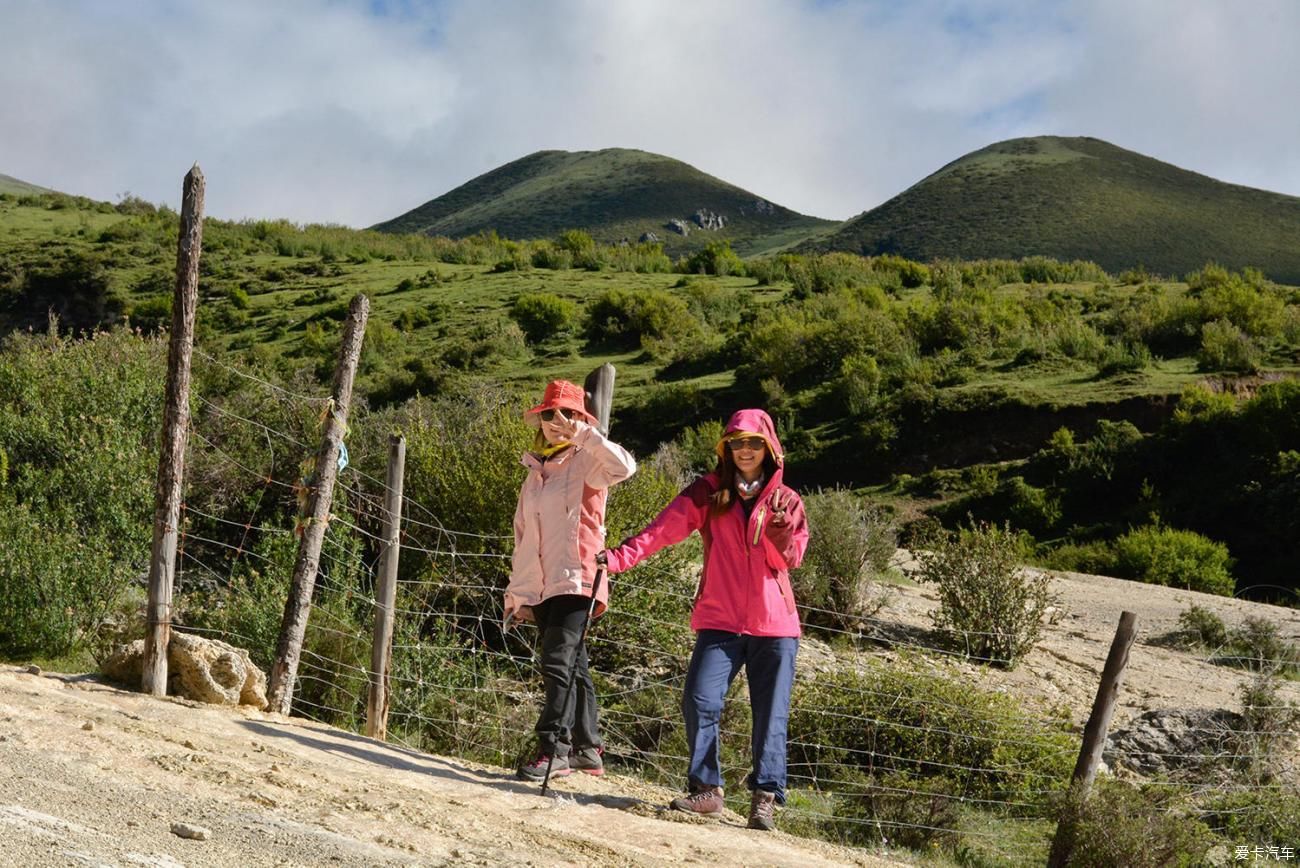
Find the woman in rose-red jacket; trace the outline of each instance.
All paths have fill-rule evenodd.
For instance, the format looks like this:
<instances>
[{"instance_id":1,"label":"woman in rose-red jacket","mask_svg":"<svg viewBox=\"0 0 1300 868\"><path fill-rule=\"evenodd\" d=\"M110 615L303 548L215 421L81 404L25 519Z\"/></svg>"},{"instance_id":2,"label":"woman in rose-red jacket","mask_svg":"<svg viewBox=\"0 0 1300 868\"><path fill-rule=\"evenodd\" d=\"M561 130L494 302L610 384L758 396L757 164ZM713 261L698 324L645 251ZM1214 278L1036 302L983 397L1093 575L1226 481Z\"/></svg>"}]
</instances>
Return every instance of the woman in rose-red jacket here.
<instances>
[{"instance_id":1,"label":"woman in rose-red jacket","mask_svg":"<svg viewBox=\"0 0 1300 868\"><path fill-rule=\"evenodd\" d=\"M511 576L503 600L505 626L519 620L537 622L546 699L535 728L539 743L536 755L520 764L517 775L528 780L543 780L549 764L552 776L564 776L576 769L592 774L603 774L602 743L598 729L596 696L588 667L583 631L592 598L597 556L606 544L604 522L607 488L635 473L635 461L627 451L603 436L586 410L583 389L570 381L556 380L547 385L542 402L525 413L525 422L538 429L533 448L521 458L528 471L521 489L514 520L514 547ZM601 583L593 612L598 616L606 607L608 583Z\"/></svg>"},{"instance_id":2,"label":"woman in rose-red jacket","mask_svg":"<svg viewBox=\"0 0 1300 868\"><path fill-rule=\"evenodd\" d=\"M773 805L784 802L786 778L786 731L800 627L788 571L800 565L809 539L803 505L797 493L782 484L784 456L770 416L760 409L745 409L733 414L717 447L719 461L716 470L696 480L675 498L647 528L604 554L610 573L625 571L654 553L699 531L704 545L703 572L690 623L697 636L684 687L683 710L691 754L688 773L689 795L673 800L672 808L708 816L722 813L723 793L719 746L719 725L726 690L743 665L746 669L753 717L752 770L746 782L751 791L750 828L774 829Z\"/></svg>"}]
</instances>

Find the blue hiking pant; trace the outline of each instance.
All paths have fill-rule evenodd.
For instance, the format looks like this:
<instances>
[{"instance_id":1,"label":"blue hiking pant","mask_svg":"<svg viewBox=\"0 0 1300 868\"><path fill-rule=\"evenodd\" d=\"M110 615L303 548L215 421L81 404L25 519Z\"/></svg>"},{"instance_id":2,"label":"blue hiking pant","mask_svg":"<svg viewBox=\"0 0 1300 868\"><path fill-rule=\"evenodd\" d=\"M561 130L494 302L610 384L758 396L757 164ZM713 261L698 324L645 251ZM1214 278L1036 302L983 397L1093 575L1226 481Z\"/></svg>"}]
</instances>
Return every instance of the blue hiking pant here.
<instances>
[{"instance_id":1,"label":"blue hiking pant","mask_svg":"<svg viewBox=\"0 0 1300 868\"><path fill-rule=\"evenodd\" d=\"M784 804L787 775L786 736L798 638L759 637L714 630L703 630L698 633L689 665L683 696L683 710L690 755L688 778L692 788L721 786L723 782L719 751L720 721L727 690L742 666L746 668L753 724L751 745L753 765L746 782L748 787L775 793L778 803Z\"/></svg>"}]
</instances>

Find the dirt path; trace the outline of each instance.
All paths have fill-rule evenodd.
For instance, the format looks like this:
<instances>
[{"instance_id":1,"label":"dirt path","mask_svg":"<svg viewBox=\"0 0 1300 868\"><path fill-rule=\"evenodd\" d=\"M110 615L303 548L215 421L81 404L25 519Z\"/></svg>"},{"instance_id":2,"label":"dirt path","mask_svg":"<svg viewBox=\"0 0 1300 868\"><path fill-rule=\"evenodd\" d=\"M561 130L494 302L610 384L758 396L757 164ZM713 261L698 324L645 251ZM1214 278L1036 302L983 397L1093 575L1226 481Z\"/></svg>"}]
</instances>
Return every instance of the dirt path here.
<instances>
[{"instance_id":1,"label":"dirt path","mask_svg":"<svg viewBox=\"0 0 1300 868\"><path fill-rule=\"evenodd\" d=\"M660 809L673 794L612 773L600 779L578 774L556 781L557 798L544 797L503 770L420 754L296 718L198 705L178 699L155 700L82 677L27 673L20 667L0 666L0 866L183 866L600 865L605 866L732 865L892 865L867 853L784 835L746 830L741 816L710 823ZM176 822L209 830L207 840L184 839L170 831Z\"/></svg>"}]
</instances>

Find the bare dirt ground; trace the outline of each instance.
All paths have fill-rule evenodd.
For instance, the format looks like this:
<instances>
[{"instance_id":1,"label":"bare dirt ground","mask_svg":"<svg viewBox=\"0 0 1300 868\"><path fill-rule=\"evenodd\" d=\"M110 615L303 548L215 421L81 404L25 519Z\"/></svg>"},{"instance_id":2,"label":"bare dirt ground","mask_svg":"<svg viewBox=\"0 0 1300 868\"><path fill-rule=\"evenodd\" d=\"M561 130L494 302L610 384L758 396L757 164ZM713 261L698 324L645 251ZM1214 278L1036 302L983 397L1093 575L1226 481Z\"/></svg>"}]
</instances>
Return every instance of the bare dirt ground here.
<instances>
[{"instance_id":1,"label":"bare dirt ground","mask_svg":"<svg viewBox=\"0 0 1300 868\"><path fill-rule=\"evenodd\" d=\"M1277 623L1282 637L1294 643L1300 642L1300 610L1099 576L1052 572L1049 586L1056 610L1037 647L1011 672L963 663L962 668L974 674L986 686L1006 690L1044 704L1067 707L1072 720L1081 725L1086 721L1122 611L1136 613L1137 638L1131 650L1112 725L1112 730L1146 711L1161 708L1223 708L1240 711L1240 689L1252 676L1243 670L1210 663L1202 656L1168 646L1160 640L1178 629L1178 617L1194 604L1216 613L1230 629L1252 616ZM899 588L879 617L920 631L931 627L930 613L937 607L937 592L930 586ZM1283 681L1279 695L1290 701L1300 701L1300 682ZM905 573L915 571L915 562L900 551L899 562Z\"/></svg>"},{"instance_id":2,"label":"bare dirt ground","mask_svg":"<svg viewBox=\"0 0 1300 868\"><path fill-rule=\"evenodd\" d=\"M0 865L28 866L497 865L899 865L873 853L744 828L743 818L732 815L720 822L700 821L661 808L673 793L611 772L601 779L576 774L555 782L556 797L544 797L505 770L418 753L296 718L147 697L113 687L91 677L27 672L25 667L0 668ZM1072 573L1052 579L1060 611L1037 649L1013 672L962 665L984 684L1045 705L1065 705L1078 723L1085 720L1121 610L1137 612L1139 632L1116 714L1116 726L1147 709L1166 707L1239 707L1238 692L1247 675L1156 644L1192 602L1212 609L1232 626L1250 614L1274 620L1292 641L1300 639L1300 611ZM936 601L931 589L899 588L880 618L922 635ZM182 838L172 830L178 822L207 830L205 840ZM1300 685L1288 681L1283 695L1300 702Z\"/></svg>"}]
</instances>

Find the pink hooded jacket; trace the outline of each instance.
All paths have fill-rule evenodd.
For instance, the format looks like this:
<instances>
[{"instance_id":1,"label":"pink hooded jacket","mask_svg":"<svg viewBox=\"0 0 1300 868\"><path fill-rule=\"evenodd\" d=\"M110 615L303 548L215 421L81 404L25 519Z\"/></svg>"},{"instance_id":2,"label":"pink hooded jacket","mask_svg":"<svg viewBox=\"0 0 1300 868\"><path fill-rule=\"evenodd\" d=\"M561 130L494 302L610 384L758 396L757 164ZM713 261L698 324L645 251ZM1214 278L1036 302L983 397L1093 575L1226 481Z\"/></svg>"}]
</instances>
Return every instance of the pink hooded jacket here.
<instances>
[{"instance_id":1,"label":"pink hooded jacket","mask_svg":"<svg viewBox=\"0 0 1300 868\"><path fill-rule=\"evenodd\" d=\"M606 438L596 428L579 421L572 446L544 461L530 451L520 459L529 471L521 489L514 519L514 547L511 576L504 597L505 623L509 623L513 615L532 622L531 606L554 596L566 594L590 595L595 573L595 557L605 546L604 518L608 487L631 476L636 470L635 460L625 449ZM603 583L597 596L596 616L605 610L608 597L608 583Z\"/></svg>"},{"instance_id":2,"label":"pink hooded jacket","mask_svg":"<svg viewBox=\"0 0 1300 868\"><path fill-rule=\"evenodd\" d=\"M643 531L606 553L610 573L623 572L663 548L683 540L693 531L699 530L704 544L704 567L691 619L691 630L717 630L763 637L799 637L801 630L788 572L801 564L809 537L803 503L794 491L782 485L784 456L770 417L763 410L749 409L736 412L726 426L727 434L744 431L762 434L778 467L759 494L748 518L737 498L722 515L713 516L711 496L720 483L716 472L702 476L680 493ZM771 521L771 498L779 489L786 504L784 521Z\"/></svg>"}]
</instances>

